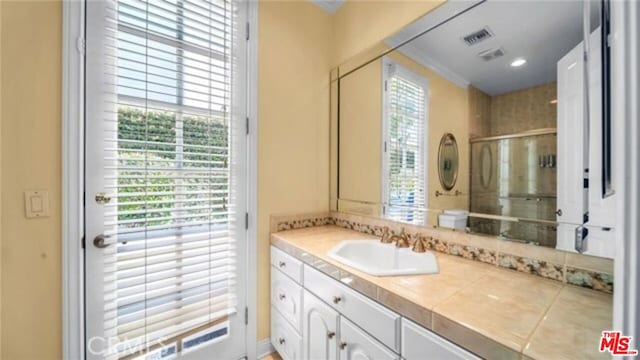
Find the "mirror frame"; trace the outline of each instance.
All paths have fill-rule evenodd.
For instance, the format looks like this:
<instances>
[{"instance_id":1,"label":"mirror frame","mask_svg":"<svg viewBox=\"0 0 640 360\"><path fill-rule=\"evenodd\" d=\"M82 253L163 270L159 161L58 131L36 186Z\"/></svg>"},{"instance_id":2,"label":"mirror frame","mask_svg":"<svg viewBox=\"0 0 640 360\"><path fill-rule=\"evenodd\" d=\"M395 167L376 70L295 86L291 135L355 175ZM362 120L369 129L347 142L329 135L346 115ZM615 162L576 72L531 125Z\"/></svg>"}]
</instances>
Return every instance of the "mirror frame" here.
<instances>
[{"instance_id":1,"label":"mirror frame","mask_svg":"<svg viewBox=\"0 0 640 360\"><path fill-rule=\"evenodd\" d=\"M438 149L438 154L437 161L438 175L441 187L446 191L451 191L455 186L457 182L459 166L459 153L457 141L455 137L452 133L447 132L442 135ZM455 151L455 171L453 175L453 179L451 180L450 184L446 182L443 176L442 166L441 166L443 158L443 152L444 146L450 141L453 143Z\"/></svg>"}]
</instances>

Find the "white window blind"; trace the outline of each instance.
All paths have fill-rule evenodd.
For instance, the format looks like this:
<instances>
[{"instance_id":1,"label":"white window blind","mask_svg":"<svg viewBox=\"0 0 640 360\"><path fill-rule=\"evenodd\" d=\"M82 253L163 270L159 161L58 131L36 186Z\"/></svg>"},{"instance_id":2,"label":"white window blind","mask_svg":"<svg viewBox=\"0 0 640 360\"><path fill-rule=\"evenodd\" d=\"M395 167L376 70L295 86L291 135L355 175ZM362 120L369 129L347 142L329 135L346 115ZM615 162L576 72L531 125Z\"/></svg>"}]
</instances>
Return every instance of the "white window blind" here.
<instances>
[{"instance_id":1,"label":"white window blind","mask_svg":"<svg viewBox=\"0 0 640 360\"><path fill-rule=\"evenodd\" d=\"M385 57L384 81L385 99L385 108L383 123L385 128L384 150L383 183L385 207L385 215L391 219L420 224L425 223L426 195L426 148L427 94L428 86L426 78L412 72Z\"/></svg>"},{"instance_id":2,"label":"white window blind","mask_svg":"<svg viewBox=\"0 0 640 360\"><path fill-rule=\"evenodd\" d=\"M227 333L228 329L219 326L231 314L236 312L235 283L235 244L245 225L240 226L237 205L242 199L237 184L243 170L238 145L234 144L235 135L242 131L232 115L236 104L234 90L237 65L233 50L238 36L234 22L234 3L226 0L120 0L111 2L105 34L105 107L108 111L104 122L105 176L105 193L114 195L112 201L105 206L105 235L117 243L104 251L105 273L105 328L110 337L119 340L110 347L109 358L163 358Z\"/></svg>"}]
</instances>

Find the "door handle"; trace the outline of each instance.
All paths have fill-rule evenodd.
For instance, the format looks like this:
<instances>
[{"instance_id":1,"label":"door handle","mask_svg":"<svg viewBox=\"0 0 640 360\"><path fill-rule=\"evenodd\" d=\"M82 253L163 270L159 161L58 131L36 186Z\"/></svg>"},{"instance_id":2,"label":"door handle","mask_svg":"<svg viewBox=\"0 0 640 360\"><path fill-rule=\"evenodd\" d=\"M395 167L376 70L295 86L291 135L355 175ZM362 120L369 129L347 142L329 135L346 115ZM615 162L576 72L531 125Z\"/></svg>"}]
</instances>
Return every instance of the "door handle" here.
<instances>
[{"instance_id":1,"label":"door handle","mask_svg":"<svg viewBox=\"0 0 640 360\"><path fill-rule=\"evenodd\" d=\"M101 234L97 236L96 236L93 241L94 246L101 249L105 248L115 243L116 242L110 242L106 241L111 237L109 235L105 235Z\"/></svg>"},{"instance_id":2,"label":"door handle","mask_svg":"<svg viewBox=\"0 0 640 360\"><path fill-rule=\"evenodd\" d=\"M111 197L107 195L103 192L100 192L95 195L95 200L97 204L103 205L107 204L111 201Z\"/></svg>"}]
</instances>

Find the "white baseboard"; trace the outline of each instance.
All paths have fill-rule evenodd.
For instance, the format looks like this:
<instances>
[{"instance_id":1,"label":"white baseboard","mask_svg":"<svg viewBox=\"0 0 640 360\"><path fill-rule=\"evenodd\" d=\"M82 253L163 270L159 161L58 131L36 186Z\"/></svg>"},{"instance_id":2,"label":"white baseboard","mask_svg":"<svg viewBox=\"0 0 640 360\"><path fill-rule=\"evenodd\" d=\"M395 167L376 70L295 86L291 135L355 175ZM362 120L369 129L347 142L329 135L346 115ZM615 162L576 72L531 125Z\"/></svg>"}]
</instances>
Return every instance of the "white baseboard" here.
<instances>
[{"instance_id":1,"label":"white baseboard","mask_svg":"<svg viewBox=\"0 0 640 360\"><path fill-rule=\"evenodd\" d=\"M274 352L275 352L275 349L271 343L270 338L267 338L262 340L257 343L257 349L256 353L258 359L261 359Z\"/></svg>"}]
</instances>

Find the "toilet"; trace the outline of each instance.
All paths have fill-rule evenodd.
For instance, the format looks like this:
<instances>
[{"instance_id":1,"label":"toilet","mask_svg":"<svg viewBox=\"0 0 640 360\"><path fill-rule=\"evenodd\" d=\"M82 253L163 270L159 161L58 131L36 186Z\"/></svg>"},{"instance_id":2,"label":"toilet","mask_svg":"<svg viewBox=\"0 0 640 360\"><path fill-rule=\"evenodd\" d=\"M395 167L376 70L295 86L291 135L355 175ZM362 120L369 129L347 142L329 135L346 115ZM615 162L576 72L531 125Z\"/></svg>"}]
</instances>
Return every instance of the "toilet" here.
<instances>
[{"instance_id":1,"label":"toilet","mask_svg":"<svg viewBox=\"0 0 640 360\"><path fill-rule=\"evenodd\" d=\"M444 210L444 212L438 216L438 220L439 226L444 228L448 228L465 231L466 230L467 224L467 220L469 213L467 210L457 209L452 209L450 210Z\"/></svg>"}]
</instances>

